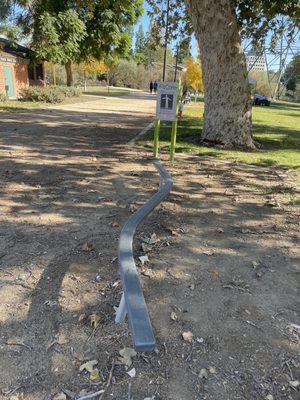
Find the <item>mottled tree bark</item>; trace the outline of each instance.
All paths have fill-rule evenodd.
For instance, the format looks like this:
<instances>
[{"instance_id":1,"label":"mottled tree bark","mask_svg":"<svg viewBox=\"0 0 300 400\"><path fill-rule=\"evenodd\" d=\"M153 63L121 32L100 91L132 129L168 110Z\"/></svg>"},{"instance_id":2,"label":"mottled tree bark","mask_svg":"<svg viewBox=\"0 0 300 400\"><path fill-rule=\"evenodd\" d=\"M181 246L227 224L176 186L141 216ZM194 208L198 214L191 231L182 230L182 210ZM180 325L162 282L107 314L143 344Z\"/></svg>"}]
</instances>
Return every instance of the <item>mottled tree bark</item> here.
<instances>
[{"instance_id":1,"label":"mottled tree bark","mask_svg":"<svg viewBox=\"0 0 300 400\"><path fill-rule=\"evenodd\" d=\"M231 0L186 0L187 7L194 27L202 57L203 81L205 89L205 97L204 126L202 136L202 141L211 144L219 144L229 148L254 148L251 131L252 127L252 119L250 89L247 79L246 62L241 42L238 25L233 4Z\"/></svg>"},{"instance_id":2,"label":"mottled tree bark","mask_svg":"<svg viewBox=\"0 0 300 400\"><path fill-rule=\"evenodd\" d=\"M67 77L67 86L69 86L69 87L73 85L73 78L72 69L72 65L71 61L70 61L65 64L66 75Z\"/></svg>"}]
</instances>

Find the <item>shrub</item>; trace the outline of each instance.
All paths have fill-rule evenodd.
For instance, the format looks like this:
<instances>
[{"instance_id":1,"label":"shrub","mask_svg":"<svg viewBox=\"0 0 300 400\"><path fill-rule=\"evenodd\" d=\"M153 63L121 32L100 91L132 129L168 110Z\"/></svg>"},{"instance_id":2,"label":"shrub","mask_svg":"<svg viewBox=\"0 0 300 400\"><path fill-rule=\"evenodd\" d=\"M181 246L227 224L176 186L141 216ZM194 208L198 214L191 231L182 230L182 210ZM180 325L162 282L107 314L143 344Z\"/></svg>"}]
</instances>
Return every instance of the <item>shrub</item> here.
<instances>
[{"instance_id":1,"label":"shrub","mask_svg":"<svg viewBox=\"0 0 300 400\"><path fill-rule=\"evenodd\" d=\"M0 102L4 102L8 100L8 98L5 94L1 93L0 94Z\"/></svg>"},{"instance_id":2,"label":"shrub","mask_svg":"<svg viewBox=\"0 0 300 400\"><path fill-rule=\"evenodd\" d=\"M59 103L63 102L66 97L76 97L81 95L81 90L77 88L73 87L43 87L34 86L22 89L20 95L21 100L27 101L31 101L51 103Z\"/></svg>"},{"instance_id":3,"label":"shrub","mask_svg":"<svg viewBox=\"0 0 300 400\"><path fill-rule=\"evenodd\" d=\"M21 100L28 101L44 102L49 103L58 103L62 102L65 98L65 97L61 91L56 88L46 87L29 87L21 90L20 95Z\"/></svg>"},{"instance_id":4,"label":"shrub","mask_svg":"<svg viewBox=\"0 0 300 400\"><path fill-rule=\"evenodd\" d=\"M60 86L55 87L62 92L65 97L78 97L82 95L82 90L80 88L74 87Z\"/></svg>"}]
</instances>

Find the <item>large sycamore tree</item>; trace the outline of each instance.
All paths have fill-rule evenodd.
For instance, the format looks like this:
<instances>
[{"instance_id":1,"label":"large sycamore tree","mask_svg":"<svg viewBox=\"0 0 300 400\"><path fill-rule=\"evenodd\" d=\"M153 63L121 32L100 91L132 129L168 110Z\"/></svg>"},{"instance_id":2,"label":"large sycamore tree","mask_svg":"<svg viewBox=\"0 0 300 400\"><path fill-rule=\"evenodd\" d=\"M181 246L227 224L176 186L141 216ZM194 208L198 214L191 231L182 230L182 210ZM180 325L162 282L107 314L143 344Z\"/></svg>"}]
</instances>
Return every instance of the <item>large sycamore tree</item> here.
<instances>
[{"instance_id":1,"label":"large sycamore tree","mask_svg":"<svg viewBox=\"0 0 300 400\"><path fill-rule=\"evenodd\" d=\"M72 85L72 62L84 62L91 59L100 60L104 59L109 63L117 57L126 55L131 46L131 28L143 11L143 0L137 0L6 0L0 0L4 3L0 6L0 22L6 19L13 20L15 25L20 27L31 39L31 45L36 51L37 56L50 62L65 65L67 74L67 84Z\"/></svg>"},{"instance_id":2,"label":"large sycamore tree","mask_svg":"<svg viewBox=\"0 0 300 400\"><path fill-rule=\"evenodd\" d=\"M255 145L252 138L252 118L250 90L247 78L246 62L242 44L242 38L247 37L252 39L255 46L259 46L263 44L268 33L273 35L271 42L275 45L277 36L282 28L283 17L289 17L289 36L292 37L294 31L299 23L299 0L185 0L184 1L189 18L192 23L199 46L202 58L203 81L205 90L204 126L201 138L202 142L213 145L220 145L230 148L254 149ZM177 0L169 0L170 7L176 9ZM158 0L162 5L162 10L166 9L167 0ZM180 17L186 18L184 11ZM153 1L149 1L149 5L153 6Z\"/></svg>"}]
</instances>

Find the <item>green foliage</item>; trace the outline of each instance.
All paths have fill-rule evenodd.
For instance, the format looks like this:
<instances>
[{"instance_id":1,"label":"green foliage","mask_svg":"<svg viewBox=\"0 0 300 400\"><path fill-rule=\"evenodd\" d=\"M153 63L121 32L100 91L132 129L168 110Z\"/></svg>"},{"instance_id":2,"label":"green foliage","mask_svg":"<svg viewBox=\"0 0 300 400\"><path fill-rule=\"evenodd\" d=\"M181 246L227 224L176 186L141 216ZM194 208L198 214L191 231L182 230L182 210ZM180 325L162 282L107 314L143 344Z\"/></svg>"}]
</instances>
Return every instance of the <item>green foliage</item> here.
<instances>
[{"instance_id":1,"label":"green foliage","mask_svg":"<svg viewBox=\"0 0 300 400\"><path fill-rule=\"evenodd\" d=\"M38 102L53 103L59 103L63 102L66 97L75 97L81 95L81 90L76 88L70 87L60 87L30 87L22 89L20 96L21 100L26 101Z\"/></svg>"},{"instance_id":2,"label":"green foliage","mask_svg":"<svg viewBox=\"0 0 300 400\"><path fill-rule=\"evenodd\" d=\"M286 85L286 89L294 92L296 90L297 82L295 77L291 77L287 82Z\"/></svg>"},{"instance_id":3,"label":"green foliage","mask_svg":"<svg viewBox=\"0 0 300 400\"><path fill-rule=\"evenodd\" d=\"M146 46L146 38L143 30L143 26L141 25L140 24L137 32L136 35L135 49L135 53L139 54L140 53L144 53Z\"/></svg>"},{"instance_id":4,"label":"green foliage","mask_svg":"<svg viewBox=\"0 0 300 400\"><path fill-rule=\"evenodd\" d=\"M119 0L113 1L93 0L59 0L4 0L5 5L1 6L0 21L7 17L14 19L14 23L21 27L24 33L32 37L32 45L37 51L39 56L56 63L65 63L69 61L84 61L92 57L99 59L107 58L107 63L116 58L126 55L131 46L130 28L143 11L143 0ZM15 5L18 5L18 16L14 18L15 12Z\"/></svg>"},{"instance_id":5,"label":"green foliage","mask_svg":"<svg viewBox=\"0 0 300 400\"><path fill-rule=\"evenodd\" d=\"M282 32L283 25L288 28L288 32L287 36L289 40L294 34L300 22L300 9L299 0L236 0L231 3L235 9L236 16L241 29L241 36L253 39L253 43L255 47L259 47L264 43L269 32L272 32L271 46L275 47L277 42L278 35ZM180 0L170 0L169 36L169 40L176 40L180 37L184 40L188 39L193 31L185 4L188 1ZM156 39L156 43L162 43L162 37L165 30L166 12L166 0L146 0L150 7L149 13L153 22L153 29ZM194 0L189 3L201 3L197 0ZM207 12L208 8L203 8L203 13Z\"/></svg>"},{"instance_id":6,"label":"green foliage","mask_svg":"<svg viewBox=\"0 0 300 400\"><path fill-rule=\"evenodd\" d=\"M51 89L55 89L61 92L64 96L68 98L71 97L78 97L82 95L82 90L79 88L72 86L74 87L62 86L58 86Z\"/></svg>"},{"instance_id":7,"label":"green foliage","mask_svg":"<svg viewBox=\"0 0 300 400\"><path fill-rule=\"evenodd\" d=\"M294 88L289 88L287 87L288 90L290 90L294 91L296 88L296 84L300 82L300 54L296 54L291 61L287 66L285 70L282 78L285 83L286 81L286 85L290 85L288 86Z\"/></svg>"},{"instance_id":8,"label":"green foliage","mask_svg":"<svg viewBox=\"0 0 300 400\"><path fill-rule=\"evenodd\" d=\"M264 43L268 33L272 32L271 48L276 46L278 37L281 33L284 25L288 30L287 37L291 38L299 25L300 19L300 6L298 0L235 0L236 12L239 23L241 27L241 31L242 35L252 39L254 44L259 47Z\"/></svg>"},{"instance_id":9,"label":"green foliage","mask_svg":"<svg viewBox=\"0 0 300 400\"><path fill-rule=\"evenodd\" d=\"M55 15L45 11L38 19L36 28L34 32L33 41L34 39L37 57L41 59L45 59L58 64L65 64L69 61L73 61L79 57L80 51L80 44L82 40L86 35L85 25L79 18L78 14L74 11L69 10L61 12Z\"/></svg>"}]
</instances>

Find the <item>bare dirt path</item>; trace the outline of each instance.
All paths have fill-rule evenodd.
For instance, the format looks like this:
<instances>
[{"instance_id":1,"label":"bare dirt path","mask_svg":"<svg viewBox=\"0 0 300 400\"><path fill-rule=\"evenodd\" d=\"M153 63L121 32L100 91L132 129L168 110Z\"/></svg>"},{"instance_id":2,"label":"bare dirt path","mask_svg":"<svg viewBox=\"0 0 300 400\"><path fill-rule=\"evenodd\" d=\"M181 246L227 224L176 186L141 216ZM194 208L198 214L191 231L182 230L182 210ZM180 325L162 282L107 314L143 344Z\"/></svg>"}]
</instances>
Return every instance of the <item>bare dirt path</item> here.
<instances>
[{"instance_id":1,"label":"bare dirt path","mask_svg":"<svg viewBox=\"0 0 300 400\"><path fill-rule=\"evenodd\" d=\"M117 245L121 226L129 216L157 187L157 176L147 160L150 154L139 147L129 147L125 144L152 120L154 100L146 94L132 94L123 98L93 99L89 102L53 107L49 109L0 114L1 195L0 202L0 399L50 400L66 389L71 397L104 388L112 366L124 346L132 346L127 324L118 327L113 323L114 312L121 295L116 257ZM103 398L144 400L241 399L295 399L299 397L299 358L299 325L297 289L299 277L299 209L290 204L291 197L297 190L289 172L181 155L173 165L166 164L174 176L175 187L169 199L152 214L136 236L135 245L136 257L147 253L151 262L139 268L158 344L158 353L137 355L132 361L137 377L131 379L123 365L115 365L111 382ZM79 370L84 361L98 360L99 375L92 381L90 374ZM143 240L155 233L158 240L147 248ZM190 331L194 334L191 342L182 340L182 333Z\"/></svg>"}]
</instances>

